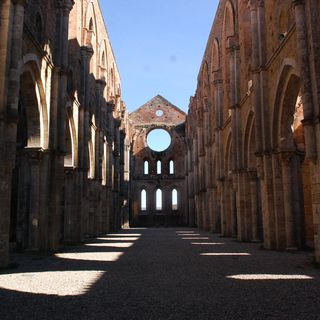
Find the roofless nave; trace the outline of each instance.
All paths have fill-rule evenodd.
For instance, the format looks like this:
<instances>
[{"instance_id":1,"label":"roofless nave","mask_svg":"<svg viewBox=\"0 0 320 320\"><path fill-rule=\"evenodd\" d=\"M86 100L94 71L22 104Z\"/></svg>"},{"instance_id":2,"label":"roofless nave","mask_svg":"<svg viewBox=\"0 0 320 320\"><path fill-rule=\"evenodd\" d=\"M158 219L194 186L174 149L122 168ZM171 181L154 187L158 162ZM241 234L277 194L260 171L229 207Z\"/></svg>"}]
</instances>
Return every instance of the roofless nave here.
<instances>
[{"instance_id":1,"label":"roofless nave","mask_svg":"<svg viewBox=\"0 0 320 320\"><path fill-rule=\"evenodd\" d=\"M157 97L129 116L121 96L120 77L99 6L98 0L55 1L29 0L2 0L0 6L0 264L3 268L9 264L9 249L45 251L55 251L64 243L76 243L93 236L133 225L177 225L197 227L244 241L262 241L266 249L286 249L313 248L316 259L320 263L319 215L320 147L319 122L320 62L319 41L320 28L318 20L320 4L317 0L253 0L247 1L221 0L213 25L199 74L196 94L192 97L187 115L162 97ZM151 151L147 143L148 134L158 127L169 131L172 142L164 152Z\"/></svg>"}]
</instances>

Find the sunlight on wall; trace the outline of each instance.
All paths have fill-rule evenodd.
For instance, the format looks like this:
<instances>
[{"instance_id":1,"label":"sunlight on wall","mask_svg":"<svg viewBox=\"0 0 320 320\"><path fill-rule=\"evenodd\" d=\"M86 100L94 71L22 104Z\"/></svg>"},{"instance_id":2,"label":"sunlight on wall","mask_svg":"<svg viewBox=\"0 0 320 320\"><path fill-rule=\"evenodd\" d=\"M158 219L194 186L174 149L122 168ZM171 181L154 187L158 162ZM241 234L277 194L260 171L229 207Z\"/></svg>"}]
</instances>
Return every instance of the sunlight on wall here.
<instances>
[{"instance_id":1,"label":"sunlight on wall","mask_svg":"<svg viewBox=\"0 0 320 320\"><path fill-rule=\"evenodd\" d=\"M62 296L76 296L84 294L90 289L90 287L100 279L104 273L103 271L52 271L48 272L23 273L0 275L0 288L8 290L16 291L35 294L40 294ZM68 286L65 285L65 279L68 278Z\"/></svg>"},{"instance_id":2,"label":"sunlight on wall","mask_svg":"<svg viewBox=\"0 0 320 320\"><path fill-rule=\"evenodd\" d=\"M237 275L228 276L226 277L230 279L243 280L311 280L315 278L305 275L292 275L274 274L241 274Z\"/></svg>"}]
</instances>

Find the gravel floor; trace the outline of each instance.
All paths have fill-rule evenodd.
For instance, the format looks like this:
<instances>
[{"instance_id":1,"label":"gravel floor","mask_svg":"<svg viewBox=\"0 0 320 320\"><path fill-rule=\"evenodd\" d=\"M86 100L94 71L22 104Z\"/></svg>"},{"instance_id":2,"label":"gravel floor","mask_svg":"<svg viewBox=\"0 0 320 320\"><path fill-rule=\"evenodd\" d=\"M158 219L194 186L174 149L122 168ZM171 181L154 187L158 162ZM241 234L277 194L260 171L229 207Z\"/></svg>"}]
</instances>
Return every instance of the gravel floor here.
<instances>
[{"instance_id":1,"label":"gravel floor","mask_svg":"<svg viewBox=\"0 0 320 320\"><path fill-rule=\"evenodd\" d=\"M193 229L172 228L158 229L131 229L97 238L84 245L68 247L54 256L44 257L28 254L14 255L16 268L0 272L0 319L57 319L62 320L83 319L135 319L139 320L200 319L309 319L320 319L320 270L312 267L310 253L283 253L259 249L261 244L242 243Z\"/></svg>"}]
</instances>

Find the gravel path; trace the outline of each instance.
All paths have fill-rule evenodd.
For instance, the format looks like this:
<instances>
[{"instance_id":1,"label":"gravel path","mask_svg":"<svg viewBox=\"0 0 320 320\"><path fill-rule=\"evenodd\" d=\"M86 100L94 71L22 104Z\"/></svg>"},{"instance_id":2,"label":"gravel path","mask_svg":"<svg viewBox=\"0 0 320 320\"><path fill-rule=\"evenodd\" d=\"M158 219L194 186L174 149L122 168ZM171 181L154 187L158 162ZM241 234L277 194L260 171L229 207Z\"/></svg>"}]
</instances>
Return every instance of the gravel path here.
<instances>
[{"instance_id":1,"label":"gravel path","mask_svg":"<svg viewBox=\"0 0 320 320\"><path fill-rule=\"evenodd\" d=\"M97 238L84 245L68 247L54 256L44 257L28 254L15 255L16 268L0 272L0 320L29 319L76 320L102 319L152 320L191 319L291 319L320 319L320 270L312 267L309 253L282 253L260 249L261 244L242 243L193 229L169 228L167 229L131 229Z\"/></svg>"}]
</instances>

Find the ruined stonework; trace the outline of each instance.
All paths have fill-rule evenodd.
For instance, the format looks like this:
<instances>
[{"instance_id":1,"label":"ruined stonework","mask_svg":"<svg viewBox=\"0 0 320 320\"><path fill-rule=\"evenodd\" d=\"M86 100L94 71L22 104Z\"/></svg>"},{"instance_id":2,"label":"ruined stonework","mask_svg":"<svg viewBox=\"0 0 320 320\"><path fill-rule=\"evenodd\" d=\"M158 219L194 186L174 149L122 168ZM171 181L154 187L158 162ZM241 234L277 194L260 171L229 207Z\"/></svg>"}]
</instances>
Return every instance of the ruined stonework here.
<instances>
[{"instance_id":1,"label":"ruined stonework","mask_svg":"<svg viewBox=\"0 0 320 320\"><path fill-rule=\"evenodd\" d=\"M129 118L132 129L131 178L131 225L136 226L153 226L162 225L166 226L187 225L188 223L186 212L185 157L185 120L186 116L184 112L172 104L161 96L157 96L130 114ZM161 152L154 151L148 146L147 139L148 134L156 129L164 129L171 135L171 144L167 149ZM157 191L162 199L160 207L157 201ZM173 202L174 192L177 196L177 203ZM142 197L146 197L144 207Z\"/></svg>"},{"instance_id":2,"label":"ruined stonework","mask_svg":"<svg viewBox=\"0 0 320 320\"><path fill-rule=\"evenodd\" d=\"M198 78L198 85L195 96L191 99L186 128L188 152L188 172L189 214L195 215L198 227L246 241L262 240L265 248L293 250L307 246L315 249L316 260L320 263L319 212L320 153L319 116L319 87L320 83L319 46L320 25L319 21L320 1L276 0L260 1L221 0L212 28Z\"/></svg>"},{"instance_id":3,"label":"ruined stonework","mask_svg":"<svg viewBox=\"0 0 320 320\"><path fill-rule=\"evenodd\" d=\"M20 250L52 251L58 249L62 242L78 242L88 237L119 228L128 222L128 208L126 204L128 186L123 182L130 164L123 162L129 152L129 141L126 135L128 116L125 106L121 99L120 78L98 1L80 0L47 1L37 0L3 0L0 4L0 208L0 268L8 264L9 245Z\"/></svg>"}]
</instances>

